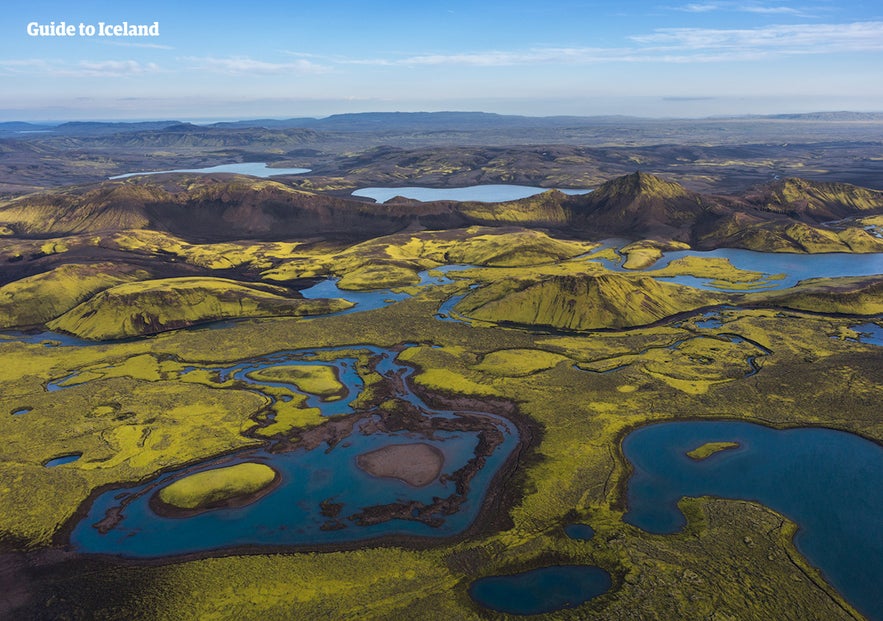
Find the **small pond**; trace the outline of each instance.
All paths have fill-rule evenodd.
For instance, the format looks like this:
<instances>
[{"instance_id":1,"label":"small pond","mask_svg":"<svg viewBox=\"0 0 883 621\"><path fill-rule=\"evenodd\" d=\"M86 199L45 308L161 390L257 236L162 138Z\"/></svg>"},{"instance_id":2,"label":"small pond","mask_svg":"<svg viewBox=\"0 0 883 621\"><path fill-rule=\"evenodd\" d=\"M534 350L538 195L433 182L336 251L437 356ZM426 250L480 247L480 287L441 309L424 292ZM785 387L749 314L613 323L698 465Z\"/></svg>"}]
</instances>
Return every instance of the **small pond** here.
<instances>
[{"instance_id":1,"label":"small pond","mask_svg":"<svg viewBox=\"0 0 883 621\"><path fill-rule=\"evenodd\" d=\"M565 533L570 539L582 541L589 541L594 537L595 531L590 525L582 523L572 523L565 526L564 531Z\"/></svg>"},{"instance_id":2,"label":"small pond","mask_svg":"<svg viewBox=\"0 0 883 621\"><path fill-rule=\"evenodd\" d=\"M486 577L473 582L469 589L470 596L478 603L486 608L505 613L521 615L532 615L552 612L577 606L608 591L612 585L611 576L601 568L592 566L570 565L544 567L521 573Z\"/></svg>"},{"instance_id":3,"label":"small pond","mask_svg":"<svg viewBox=\"0 0 883 621\"><path fill-rule=\"evenodd\" d=\"M883 446L853 434L820 428L778 430L743 422L711 421L656 423L631 432L623 442L624 453L634 469L628 484L626 522L652 533L674 533L686 524L676 504L683 497L711 496L756 501L786 516L800 526L794 542L799 551L824 574L827 580L863 613L877 619L883 618L883 529L880 521L883 514ZM738 448L718 452L703 460L690 459L686 453L709 442L738 442Z\"/></svg>"},{"instance_id":4,"label":"small pond","mask_svg":"<svg viewBox=\"0 0 883 621\"><path fill-rule=\"evenodd\" d=\"M75 461L79 460L83 453L73 453L71 454L63 455L46 461L43 465L48 468L55 467L66 464L75 462Z\"/></svg>"},{"instance_id":5,"label":"small pond","mask_svg":"<svg viewBox=\"0 0 883 621\"><path fill-rule=\"evenodd\" d=\"M858 341L862 343L871 344L879 346L883 346L883 327L874 323L867 323L851 326L849 328L859 334Z\"/></svg>"}]
</instances>

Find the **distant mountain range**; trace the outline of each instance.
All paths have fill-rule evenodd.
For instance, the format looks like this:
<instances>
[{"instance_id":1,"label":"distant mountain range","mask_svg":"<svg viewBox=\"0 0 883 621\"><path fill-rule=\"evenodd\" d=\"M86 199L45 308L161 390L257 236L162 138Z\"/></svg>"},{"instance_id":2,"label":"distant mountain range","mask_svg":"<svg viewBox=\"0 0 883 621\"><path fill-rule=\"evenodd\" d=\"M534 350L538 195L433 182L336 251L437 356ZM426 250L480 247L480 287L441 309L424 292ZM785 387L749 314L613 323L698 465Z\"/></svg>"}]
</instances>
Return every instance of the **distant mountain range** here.
<instances>
[{"instance_id":1,"label":"distant mountain range","mask_svg":"<svg viewBox=\"0 0 883 621\"><path fill-rule=\"evenodd\" d=\"M278 129L305 128L324 131L347 132L416 131L464 131L486 129L507 129L519 127L560 128L621 123L654 122L660 119L622 116L560 116L538 117L476 112L374 112L338 114L322 118L300 117L285 119L262 119L229 121L198 125L174 120L130 122L74 122L54 123L0 122L0 137L31 132L52 132L57 134L75 136L112 134L155 130L204 131L208 128L218 129L231 128L255 128ZM826 122L883 122L883 112L859 112L839 111L789 114L714 117L718 119L758 119Z\"/></svg>"}]
</instances>

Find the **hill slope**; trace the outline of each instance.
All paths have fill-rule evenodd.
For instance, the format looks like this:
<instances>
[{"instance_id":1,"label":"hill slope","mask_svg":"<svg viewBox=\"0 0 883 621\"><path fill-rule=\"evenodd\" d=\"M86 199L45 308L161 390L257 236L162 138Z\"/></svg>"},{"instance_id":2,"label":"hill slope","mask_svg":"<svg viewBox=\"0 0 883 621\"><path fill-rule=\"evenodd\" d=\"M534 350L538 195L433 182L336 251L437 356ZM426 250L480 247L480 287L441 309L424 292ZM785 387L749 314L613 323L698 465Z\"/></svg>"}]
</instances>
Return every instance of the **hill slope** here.
<instances>
[{"instance_id":1,"label":"hill slope","mask_svg":"<svg viewBox=\"0 0 883 621\"><path fill-rule=\"evenodd\" d=\"M604 275L556 276L537 282L502 281L478 290L464 297L456 307L456 311L470 318L497 323L506 322L571 330L584 330L608 328L623 328L649 324L682 312L727 301L728 296L673 284L661 283L650 277L615 274Z\"/></svg>"},{"instance_id":2,"label":"hill slope","mask_svg":"<svg viewBox=\"0 0 883 621\"><path fill-rule=\"evenodd\" d=\"M250 287L231 280L215 278L171 278L122 284L103 291L47 324L50 329L67 332L86 339L105 340L152 334L216 320L251 317L294 316L329 313L349 308L353 304L341 299L295 299L283 297L284 288L267 285Z\"/></svg>"},{"instance_id":3,"label":"hill slope","mask_svg":"<svg viewBox=\"0 0 883 621\"><path fill-rule=\"evenodd\" d=\"M883 213L883 193L845 184L815 183L791 179L738 196L701 195L650 174L638 172L608 181L589 194L571 196L552 190L525 199L496 203L443 201L431 202L408 201L379 204L295 189L282 182L239 175L167 174L113 181L27 195L0 203L0 224L17 236L54 236L117 231L138 228L171 234L191 241L276 240L303 239L316 236L362 239L386 235L410 228L449 229L475 224L537 226L560 230L572 236L589 239L617 236L641 239L673 240L704 248L724 246L792 252L874 252L880 246L855 223L822 224L829 220Z\"/></svg>"}]
</instances>

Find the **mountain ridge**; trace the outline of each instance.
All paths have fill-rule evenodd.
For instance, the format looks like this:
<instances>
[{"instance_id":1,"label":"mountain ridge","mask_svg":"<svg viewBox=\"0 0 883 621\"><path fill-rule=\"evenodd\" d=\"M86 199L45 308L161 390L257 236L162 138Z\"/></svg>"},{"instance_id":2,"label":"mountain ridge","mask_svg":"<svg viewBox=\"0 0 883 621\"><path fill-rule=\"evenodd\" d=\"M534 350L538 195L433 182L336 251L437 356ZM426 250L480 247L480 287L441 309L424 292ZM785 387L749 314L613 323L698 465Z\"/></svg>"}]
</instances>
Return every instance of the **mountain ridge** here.
<instances>
[{"instance_id":1,"label":"mountain ridge","mask_svg":"<svg viewBox=\"0 0 883 621\"><path fill-rule=\"evenodd\" d=\"M681 241L704 249L724 245L762 250L765 243L786 251L875 251L882 242L863 230L849 230L849 236L823 222L883 213L883 192L853 186L793 179L730 196L695 193L678 184L642 171L609 180L587 195L569 195L553 190L523 199L498 203L393 201L382 204L296 189L283 182L232 174L168 173L39 192L0 202L0 223L17 236L40 237L149 228L193 240L290 239L319 236L361 238L392 233L411 227L435 229L459 227L474 224L537 226L562 230L587 240L611 236ZM790 241L775 245L767 239L790 237Z\"/></svg>"}]
</instances>

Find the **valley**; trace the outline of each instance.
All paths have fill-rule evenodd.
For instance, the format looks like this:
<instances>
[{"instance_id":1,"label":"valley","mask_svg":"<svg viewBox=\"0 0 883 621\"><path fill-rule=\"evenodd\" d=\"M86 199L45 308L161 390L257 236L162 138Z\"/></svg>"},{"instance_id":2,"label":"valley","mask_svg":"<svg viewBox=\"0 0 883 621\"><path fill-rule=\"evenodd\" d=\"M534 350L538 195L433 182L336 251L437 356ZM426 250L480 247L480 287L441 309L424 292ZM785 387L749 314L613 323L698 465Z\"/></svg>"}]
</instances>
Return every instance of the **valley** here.
<instances>
[{"instance_id":1,"label":"valley","mask_svg":"<svg viewBox=\"0 0 883 621\"><path fill-rule=\"evenodd\" d=\"M878 158L864 140L880 119L707 120L695 123L438 115L397 117L378 132L367 114L275 125L85 124L0 139L0 430L6 441L0 452L0 580L8 587L0 612L22 618L395 618L495 619L530 613L548 619L723 618L880 619L883 540L872 519L882 511L878 463L883 455L880 331L883 327L883 196ZM368 186L443 188L498 184L591 189L578 195L552 189L511 201L421 200L395 194L382 203L351 194ZM800 472L822 449L782 466L772 458L797 434L821 434L834 456L807 475L809 507L792 502L777 468ZM190 169L259 161L308 171L269 177ZM720 489L708 481L750 469L753 477ZM653 468L671 472L683 474L654 489ZM643 440L661 465L635 453ZM158 173L107 179L138 170ZM849 555L819 553L844 546Z\"/></svg>"}]
</instances>

